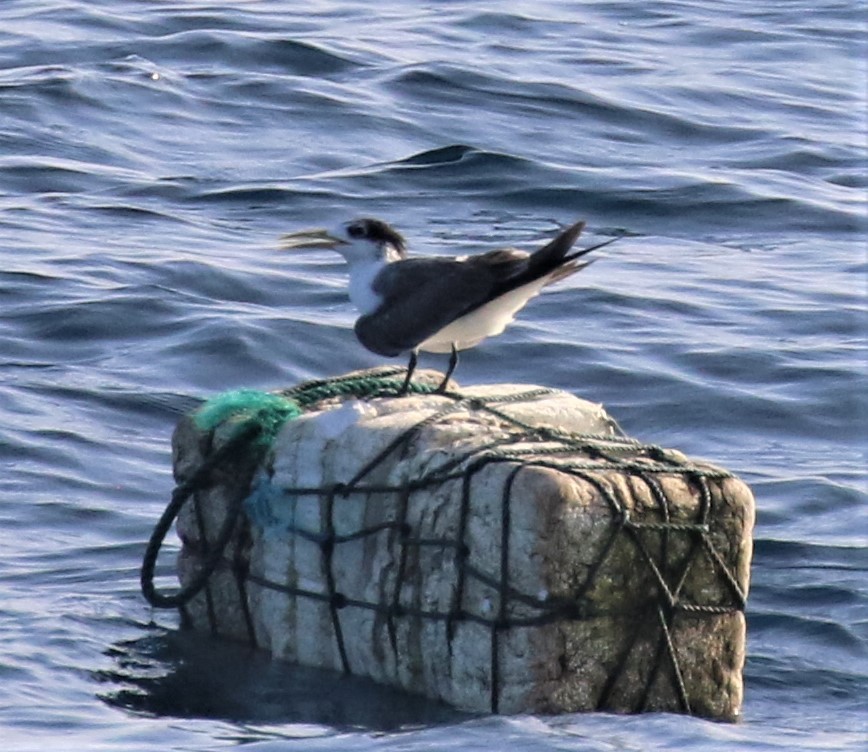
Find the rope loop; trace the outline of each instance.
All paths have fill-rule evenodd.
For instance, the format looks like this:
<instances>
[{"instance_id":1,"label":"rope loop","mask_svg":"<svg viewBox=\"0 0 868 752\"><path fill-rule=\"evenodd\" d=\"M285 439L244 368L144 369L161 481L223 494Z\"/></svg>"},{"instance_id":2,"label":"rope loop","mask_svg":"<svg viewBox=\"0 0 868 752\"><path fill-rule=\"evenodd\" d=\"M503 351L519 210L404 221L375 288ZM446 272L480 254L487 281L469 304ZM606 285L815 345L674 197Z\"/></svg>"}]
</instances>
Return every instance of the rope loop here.
<instances>
[{"instance_id":1,"label":"rope loop","mask_svg":"<svg viewBox=\"0 0 868 752\"><path fill-rule=\"evenodd\" d=\"M231 438L195 471L190 478L175 489L170 502L153 530L144 555L140 578L143 595L155 608L177 608L187 603L200 592L224 557L224 550L230 540L240 513L243 499L239 497L230 504L214 545L204 563L193 579L175 593L169 595L158 592L154 584L156 562L168 531L178 516L185 502L198 490L204 487L212 469L221 464L224 459L255 440L261 432L260 425L252 421L242 425Z\"/></svg>"}]
</instances>

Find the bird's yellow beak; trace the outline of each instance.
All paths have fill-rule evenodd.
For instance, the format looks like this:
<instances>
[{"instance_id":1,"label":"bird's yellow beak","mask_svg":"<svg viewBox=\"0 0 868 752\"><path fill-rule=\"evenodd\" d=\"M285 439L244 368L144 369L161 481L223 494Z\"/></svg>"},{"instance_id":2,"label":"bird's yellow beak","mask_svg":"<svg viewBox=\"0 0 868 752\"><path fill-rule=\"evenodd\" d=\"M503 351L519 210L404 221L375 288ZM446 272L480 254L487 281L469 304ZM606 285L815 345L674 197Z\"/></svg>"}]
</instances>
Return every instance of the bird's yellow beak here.
<instances>
[{"instance_id":1,"label":"bird's yellow beak","mask_svg":"<svg viewBox=\"0 0 868 752\"><path fill-rule=\"evenodd\" d=\"M346 244L346 241L340 239L333 236L325 229L310 229L284 235L281 239L281 248L288 250L307 248L316 248L335 249L337 246Z\"/></svg>"}]
</instances>

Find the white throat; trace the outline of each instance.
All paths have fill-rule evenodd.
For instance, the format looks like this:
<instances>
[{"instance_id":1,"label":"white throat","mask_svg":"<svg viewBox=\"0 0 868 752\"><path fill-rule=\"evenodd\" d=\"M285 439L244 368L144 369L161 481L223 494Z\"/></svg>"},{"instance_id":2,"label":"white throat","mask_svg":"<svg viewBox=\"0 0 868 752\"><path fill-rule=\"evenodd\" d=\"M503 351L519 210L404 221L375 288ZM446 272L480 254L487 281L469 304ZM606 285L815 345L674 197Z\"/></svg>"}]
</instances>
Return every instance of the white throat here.
<instances>
[{"instance_id":1,"label":"white throat","mask_svg":"<svg viewBox=\"0 0 868 752\"><path fill-rule=\"evenodd\" d=\"M350 300L362 316L373 312L381 305L382 297L373 291L373 282L379 272L385 267L388 262L381 259L365 261L358 261L349 264L349 284L348 288Z\"/></svg>"}]
</instances>

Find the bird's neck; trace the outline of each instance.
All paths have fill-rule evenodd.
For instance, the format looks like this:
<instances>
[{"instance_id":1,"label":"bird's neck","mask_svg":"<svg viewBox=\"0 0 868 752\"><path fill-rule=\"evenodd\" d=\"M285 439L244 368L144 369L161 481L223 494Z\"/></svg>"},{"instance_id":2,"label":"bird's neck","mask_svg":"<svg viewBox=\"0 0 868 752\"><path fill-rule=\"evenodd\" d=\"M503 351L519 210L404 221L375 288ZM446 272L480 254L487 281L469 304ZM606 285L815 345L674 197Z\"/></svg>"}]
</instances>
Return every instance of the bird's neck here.
<instances>
[{"instance_id":1,"label":"bird's neck","mask_svg":"<svg viewBox=\"0 0 868 752\"><path fill-rule=\"evenodd\" d=\"M383 249L382 260L386 263L390 263L402 260L405 256L404 254L391 244L386 244Z\"/></svg>"},{"instance_id":2,"label":"bird's neck","mask_svg":"<svg viewBox=\"0 0 868 752\"><path fill-rule=\"evenodd\" d=\"M358 261L350 264L349 273L349 296L352 303L362 315L373 313L380 305L382 301L381 296L374 291L373 286L374 280L379 273L389 262L383 259Z\"/></svg>"}]
</instances>

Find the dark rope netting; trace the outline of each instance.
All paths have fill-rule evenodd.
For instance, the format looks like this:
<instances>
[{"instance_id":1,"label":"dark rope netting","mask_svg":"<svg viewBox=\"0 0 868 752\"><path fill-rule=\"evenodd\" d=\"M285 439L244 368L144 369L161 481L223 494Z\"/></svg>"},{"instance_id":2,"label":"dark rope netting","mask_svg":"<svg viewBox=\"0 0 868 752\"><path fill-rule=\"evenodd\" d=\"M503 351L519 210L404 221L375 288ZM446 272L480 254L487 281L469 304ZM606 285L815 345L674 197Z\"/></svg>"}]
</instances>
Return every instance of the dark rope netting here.
<instances>
[{"instance_id":1,"label":"dark rope netting","mask_svg":"<svg viewBox=\"0 0 868 752\"><path fill-rule=\"evenodd\" d=\"M447 392L444 407L408 429L367 462L348 482L325 488L280 487L280 493L288 498L316 495L322 505L324 523L318 530L287 523L286 534L312 542L319 548L325 585L323 592L275 581L250 571L243 544L256 517L256 488L246 500L241 494L229 504L219 530L208 539L197 492L212 486L214 473L229 460L245 456L250 478L283 422L318 407L325 400L350 397L362 399L394 395L402 368L355 377L308 383L269 397L255 409L242 409L238 400L231 410L212 409L208 420L220 423L205 429L230 431L227 439L178 485L148 544L141 572L142 591L153 607L182 609L204 589L212 632L219 632L208 582L215 570L227 569L235 575L250 643L257 644L246 596L250 584L282 593L288 598L310 599L328 606L338 653L345 673L352 673L341 616L346 609L365 609L384 617L392 649L398 651L397 623L404 618L443 622L450 642L458 623L473 622L488 630L490 638L491 711L499 711L501 638L508 630L538 627L560 621L590 619L600 615L599 606L589 596L615 547L628 540L653 584L645 599L630 610L636 622L597 700L597 708L606 710L640 635L656 630L652 668L636 711L645 710L649 691L661 674L670 681L683 713L693 712L673 636L673 626L678 619L707 617L744 610L746 596L710 531L714 499L708 483L730 477L726 471L690 462L681 455L619 435L584 435L531 425L507 413L508 404L531 401L553 394L553 390L535 389L503 397L467 398L459 392ZM509 579L510 535L517 477L530 468L550 468L589 483L608 507L611 525L595 562L569 596L520 592ZM491 415L504 428L496 438L397 486L370 481L371 474L390 458L406 450L420 431L466 410ZM390 592L379 602L370 602L337 588L333 558L340 547L358 539L388 534L395 572ZM467 531L474 477L497 462L511 467L496 504L500 511L500 571L483 571L474 564ZM193 499L202 545L196 575L173 593L159 593L154 585L155 565L165 537L181 508ZM449 607L438 611L401 601L408 564L423 549L436 549L452 559L456 577ZM407 511L413 493L449 482L459 482L456 534L448 538L427 537L408 522ZM334 508L351 497L373 493L394 494L393 517L353 531L337 533L334 522ZM715 602L696 602L685 596L685 581L701 557L712 567L721 586ZM634 519L621 486L605 479L609 470L644 486L656 509L653 519ZM673 515L674 506L660 482L663 476L680 476L698 500L692 519ZM497 593L491 613L484 615L466 609L465 591L472 580ZM423 384L415 384L416 393L433 391Z\"/></svg>"}]
</instances>

